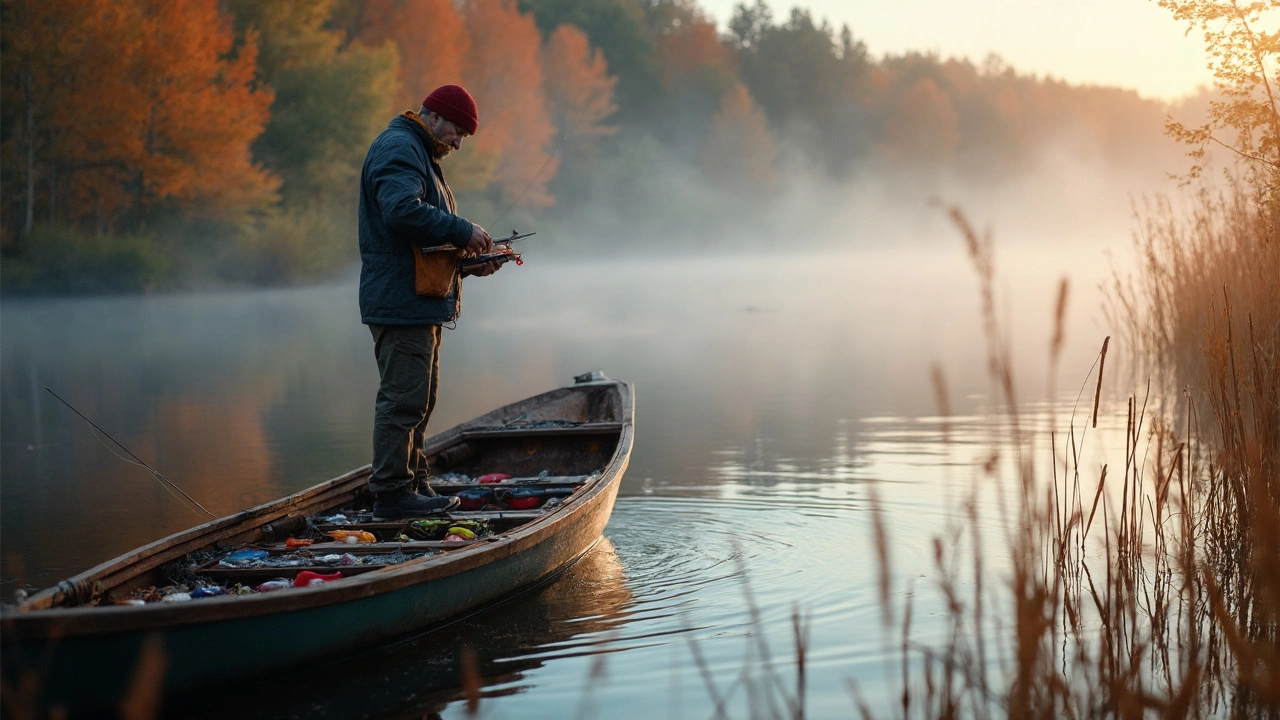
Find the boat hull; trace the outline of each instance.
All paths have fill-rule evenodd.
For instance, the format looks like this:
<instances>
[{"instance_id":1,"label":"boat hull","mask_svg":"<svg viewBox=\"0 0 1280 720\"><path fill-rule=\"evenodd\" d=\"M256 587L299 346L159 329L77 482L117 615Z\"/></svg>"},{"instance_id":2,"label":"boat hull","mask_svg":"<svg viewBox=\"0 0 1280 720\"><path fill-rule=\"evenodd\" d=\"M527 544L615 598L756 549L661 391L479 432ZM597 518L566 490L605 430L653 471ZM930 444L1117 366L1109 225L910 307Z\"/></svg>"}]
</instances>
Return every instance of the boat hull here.
<instances>
[{"instance_id":1,"label":"boat hull","mask_svg":"<svg viewBox=\"0 0 1280 720\"><path fill-rule=\"evenodd\" d=\"M243 676L259 674L421 632L512 596L515 590L534 585L566 569L589 550L601 536L616 495L616 483L606 497L599 498L599 506L572 518L573 523L540 543L504 558L448 577L357 600L283 613L150 630L5 646L3 664L20 663L41 682L42 707L61 705L72 712L113 705L123 697L139 668L144 639L158 638L164 664L163 689L168 694Z\"/></svg>"},{"instance_id":2,"label":"boat hull","mask_svg":"<svg viewBox=\"0 0 1280 720\"><path fill-rule=\"evenodd\" d=\"M394 566L306 591L286 591L289 603L270 611L237 610L279 602L275 593L248 598L220 597L156 610L164 614L145 627L121 621L133 608L71 608L5 614L0 658L6 693L23 692L25 705L45 709L59 707L72 714L119 705L132 685L150 678L168 695L321 660L426 631L516 596L567 569L595 545L608 522L629 456L632 430L628 421L619 436L617 450L600 481L569 507L517 531L438 557ZM91 626L86 621L86 612L100 612Z\"/></svg>"}]
</instances>

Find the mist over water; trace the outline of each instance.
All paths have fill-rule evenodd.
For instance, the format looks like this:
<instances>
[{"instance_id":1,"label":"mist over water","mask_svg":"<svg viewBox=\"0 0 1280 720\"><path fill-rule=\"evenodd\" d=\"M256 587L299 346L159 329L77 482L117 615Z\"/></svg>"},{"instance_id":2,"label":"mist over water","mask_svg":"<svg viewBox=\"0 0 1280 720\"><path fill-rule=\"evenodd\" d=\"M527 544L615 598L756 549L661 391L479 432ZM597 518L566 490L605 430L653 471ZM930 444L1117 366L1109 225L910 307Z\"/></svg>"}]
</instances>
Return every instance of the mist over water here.
<instances>
[{"instance_id":1,"label":"mist over water","mask_svg":"<svg viewBox=\"0 0 1280 720\"><path fill-rule=\"evenodd\" d=\"M1134 207L1154 195L1179 195L1167 169L1183 167L1182 150L1168 142L1159 158L1143 157L1144 162L1124 162L1081 139L1062 137L1038 146L1019 170L991 168L986 172L943 167L894 164L870 157L855 163L847 175L833 176L800 151L787 152L769 183L736 189L710 183L694 157L657 145L641 149L646 160L625 182L611 176L585 188L566 188L542 219L517 206L498 219L501 209L483 206L461 207L463 214L488 228L497 238L514 228L543 230L524 246L585 258L619 254L650 259L701 253L791 253L917 249L947 252L957 247L958 237L942 208L957 206L980 228L990 228L1002 247L1075 249L1081 255L1062 268L1069 270L1092 260L1097 248L1111 248L1124 257L1134 225Z\"/></svg>"},{"instance_id":2,"label":"mist over water","mask_svg":"<svg viewBox=\"0 0 1280 720\"><path fill-rule=\"evenodd\" d=\"M797 607L811 618L811 709L838 712L850 707L844 681L854 676L870 698L888 698L881 665L891 657L881 635L866 492L874 484L886 508L898 573L931 576L931 538L962 511L958 503L994 431L976 279L956 232L938 222L941 210L924 206L902 224L942 225L938 235L833 248L687 252L589 258L526 247L526 265L466 283L463 317L445 336L435 431L597 367L637 385L637 443L607 535L608 583L567 593L575 575L492 616L455 626L451 642L480 644L497 717L558 717L577 702L629 702L649 716L705 707L708 691L693 679L688 640L695 640L723 685L741 672L748 649L747 584L779 657L789 657L789 614ZM139 468L117 459L84 422L42 390L47 385L219 516L269 501L368 462L376 375L368 330L360 325L354 283L300 289L145 296L6 300L0 313L3 384L3 593L27 583L41 587L202 520ZM1097 286L1110 272L1103 249L1127 244L1116 232L1091 243L1053 227L1037 238L997 239L1000 309L1012 341L1025 412L1042 428L1051 413L1068 413L1105 334ZM375 711L365 696L331 704L330 714L448 707L456 715L456 664L417 660L442 641L429 635L417 645L376 657L370 671L435 673L435 692L405 696L393 683L380 687ZM1045 397L1053 305L1062 276L1072 283L1061 372L1054 397ZM936 363L946 374L952 411L951 444L944 444L930 370ZM593 653L607 650L612 672L598 690L582 694ZM290 695L263 702L262 715L297 713ZM308 676L317 693L342 683L335 670Z\"/></svg>"}]
</instances>

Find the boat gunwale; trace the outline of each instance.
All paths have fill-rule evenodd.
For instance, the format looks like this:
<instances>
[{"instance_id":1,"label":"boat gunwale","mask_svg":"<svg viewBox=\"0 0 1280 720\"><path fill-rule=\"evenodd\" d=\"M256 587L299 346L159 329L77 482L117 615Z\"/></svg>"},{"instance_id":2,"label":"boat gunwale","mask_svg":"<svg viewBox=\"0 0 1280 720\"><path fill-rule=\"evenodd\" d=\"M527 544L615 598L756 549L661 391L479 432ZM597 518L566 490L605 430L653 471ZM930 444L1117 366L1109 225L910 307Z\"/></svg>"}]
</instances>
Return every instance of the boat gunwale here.
<instances>
[{"instance_id":1,"label":"boat gunwale","mask_svg":"<svg viewBox=\"0 0 1280 720\"><path fill-rule=\"evenodd\" d=\"M234 528L233 535L284 518L292 510L333 490L336 495L359 490L372 468L367 465L282 498L169 535L91 568L29 598L23 606L0 608L0 626L11 639L50 637L83 637L248 618L348 602L459 574L503 559L550 539L567 523L589 516L605 492L619 480L628 464L634 437L633 384L621 381L609 380L565 386L512 403L427 439L428 454L450 445L478 421L508 408L566 391L583 391L611 384L620 401L620 427L612 455L594 479L583 486L582 494L553 511L482 542L329 582L301 593L287 592L207 598L193 603L126 606L29 607L33 603L50 601L67 584L91 583L132 568L154 554L163 557L143 573L217 541L217 532Z\"/></svg>"}]
</instances>

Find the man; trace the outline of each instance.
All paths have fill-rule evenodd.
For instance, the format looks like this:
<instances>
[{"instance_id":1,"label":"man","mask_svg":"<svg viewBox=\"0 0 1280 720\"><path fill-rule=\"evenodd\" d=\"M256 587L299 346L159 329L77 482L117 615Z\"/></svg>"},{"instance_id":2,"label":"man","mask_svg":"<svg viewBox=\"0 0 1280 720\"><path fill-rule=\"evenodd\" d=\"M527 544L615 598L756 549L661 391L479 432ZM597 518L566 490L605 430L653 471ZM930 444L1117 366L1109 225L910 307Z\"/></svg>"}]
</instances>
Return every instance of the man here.
<instances>
[{"instance_id":1,"label":"man","mask_svg":"<svg viewBox=\"0 0 1280 720\"><path fill-rule=\"evenodd\" d=\"M456 320L460 307L461 273L454 274L443 297L417 294L415 256L421 247L451 253L472 257L492 250L492 239L484 228L456 215L456 204L438 163L478 129L478 111L473 97L459 85L444 85L430 92L417 112L409 111L393 119L388 128L372 143L363 165L358 216L361 269L359 299L362 320L371 330L380 379L375 408L372 474L368 485L375 496L374 515L387 520L442 512L457 505L457 498L436 496L427 482L428 467L421 447L436 398L441 325ZM487 262L467 274L490 275L498 268Z\"/></svg>"}]
</instances>

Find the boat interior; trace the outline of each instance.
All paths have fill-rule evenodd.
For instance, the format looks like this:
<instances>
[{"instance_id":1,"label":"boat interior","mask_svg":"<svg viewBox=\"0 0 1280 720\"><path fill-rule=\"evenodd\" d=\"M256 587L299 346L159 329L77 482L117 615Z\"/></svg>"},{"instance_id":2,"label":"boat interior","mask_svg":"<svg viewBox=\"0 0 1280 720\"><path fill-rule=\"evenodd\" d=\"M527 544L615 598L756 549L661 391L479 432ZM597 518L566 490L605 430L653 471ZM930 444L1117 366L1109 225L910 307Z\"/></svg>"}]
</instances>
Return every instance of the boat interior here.
<instances>
[{"instance_id":1,"label":"boat interior","mask_svg":"<svg viewBox=\"0 0 1280 720\"><path fill-rule=\"evenodd\" d=\"M577 496L609 470L623 427L619 394L608 385L586 391L569 388L511 405L429 439L426 448L434 493L459 497L459 508L448 513L419 518L383 520L372 515L373 497L367 488L368 468L264 507L270 509L196 539L159 548L127 565L105 569L84 583L74 583L49 597L44 606L143 605L160 602L180 602L222 595L247 595L318 584L433 555L456 552L573 506Z\"/></svg>"}]
</instances>

